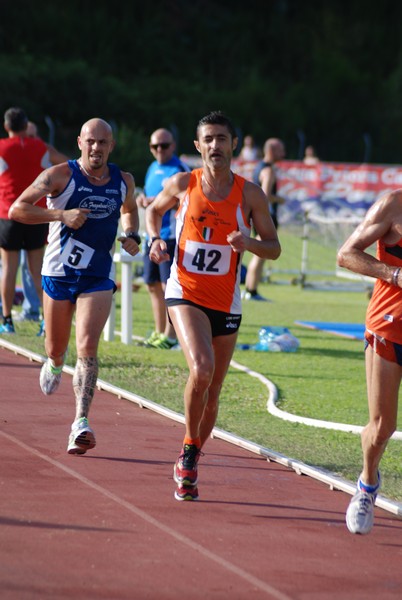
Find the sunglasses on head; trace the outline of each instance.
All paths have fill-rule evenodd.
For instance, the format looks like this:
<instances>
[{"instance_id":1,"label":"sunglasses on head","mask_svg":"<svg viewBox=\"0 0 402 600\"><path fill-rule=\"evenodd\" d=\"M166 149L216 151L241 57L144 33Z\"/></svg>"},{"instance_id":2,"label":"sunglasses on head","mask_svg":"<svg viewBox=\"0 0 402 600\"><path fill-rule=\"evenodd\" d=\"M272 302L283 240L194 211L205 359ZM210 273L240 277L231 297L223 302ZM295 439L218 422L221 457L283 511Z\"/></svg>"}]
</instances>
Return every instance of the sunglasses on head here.
<instances>
[{"instance_id":1,"label":"sunglasses on head","mask_svg":"<svg viewBox=\"0 0 402 600\"><path fill-rule=\"evenodd\" d=\"M150 144L150 148L154 150L157 150L159 146L162 150L165 150L169 148L171 144L172 143L170 143L164 142L166 143Z\"/></svg>"}]
</instances>

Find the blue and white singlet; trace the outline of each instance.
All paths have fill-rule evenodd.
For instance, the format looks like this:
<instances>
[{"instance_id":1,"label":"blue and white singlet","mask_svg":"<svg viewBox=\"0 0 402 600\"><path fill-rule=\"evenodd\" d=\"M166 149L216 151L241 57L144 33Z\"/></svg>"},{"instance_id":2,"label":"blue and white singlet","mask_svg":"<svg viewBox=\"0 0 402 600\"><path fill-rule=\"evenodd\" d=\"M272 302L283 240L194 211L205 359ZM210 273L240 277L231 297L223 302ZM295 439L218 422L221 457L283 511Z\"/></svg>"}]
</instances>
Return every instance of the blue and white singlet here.
<instances>
[{"instance_id":1,"label":"blue and white singlet","mask_svg":"<svg viewBox=\"0 0 402 600\"><path fill-rule=\"evenodd\" d=\"M67 210L77 208L85 208L90 209L87 220L81 228L75 230L68 227L60 221L50 222L48 244L45 253L42 270L42 275L55 277L72 277L81 275L112 278L113 268L113 253L120 215L120 210L127 194L127 187L122 177L120 169L115 165L109 162L110 180L103 186L92 186L82 173L76 160L69 160L68 164L72 171L71 177L64 191L53 197L47 196L47 208L52 209Z\"/></svg>"}]
</instances>

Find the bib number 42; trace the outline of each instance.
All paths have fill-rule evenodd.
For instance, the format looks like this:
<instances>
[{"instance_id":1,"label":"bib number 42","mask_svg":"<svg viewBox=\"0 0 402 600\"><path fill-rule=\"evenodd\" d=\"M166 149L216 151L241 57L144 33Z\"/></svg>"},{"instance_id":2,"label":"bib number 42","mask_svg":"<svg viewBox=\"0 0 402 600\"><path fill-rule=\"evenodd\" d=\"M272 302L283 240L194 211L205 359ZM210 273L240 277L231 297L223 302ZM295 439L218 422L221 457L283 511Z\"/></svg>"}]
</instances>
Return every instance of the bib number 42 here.
<instances>
[{"instance_id":1,"label":"bib number 42","mask_svg":"<svg viewBox=\"0 0 402 600\"><path fill-rule=\"evenodd\" d=\"M187 271L198 274L213 275L224 275L229 272L230 264L231 250L230 246L220 245L219 246L191 241L187 241L184 255L183 264Z\"/></svg>"}]
</instances>

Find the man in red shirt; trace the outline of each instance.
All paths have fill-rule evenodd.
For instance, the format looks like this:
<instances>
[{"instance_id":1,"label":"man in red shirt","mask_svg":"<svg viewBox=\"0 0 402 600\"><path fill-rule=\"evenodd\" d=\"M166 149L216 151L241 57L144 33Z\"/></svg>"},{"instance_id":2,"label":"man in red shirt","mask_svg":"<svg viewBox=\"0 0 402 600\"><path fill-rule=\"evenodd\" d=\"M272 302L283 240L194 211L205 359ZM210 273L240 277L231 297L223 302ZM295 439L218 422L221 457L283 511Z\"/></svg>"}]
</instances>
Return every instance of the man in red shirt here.
<instances>
[{"instance_id":1,"label":"man in red shirt","mask_svg":"<svg viewBox=\"0 0 402 600\"><path fill-rule=\"evenodd\" d=\"M21 312L17 314L13 313L13 320L18 322L27 321L40 321L40 315L41 305L40 300L36 292L35 285L28 267L27 254L24 249L20 255L21 277L22 290L24 298ZM49 155L49 162L48 167L68 161L68 157L59 151L53 146L46 142ZM28 121L27 132L27 136L37 138L39 137L37 125L33 121ZM45 331L44 320L41 320L38 336L44 335ZM46 196L37 203L40 206L46 207Z\"/></svg>"},{"instance_id":2,"label":"man in red shirt","mask_svg":"<svg viewBox=\"0 0 402 600\"><path fill-rule=\"evenodd\" d=\"M41 268L45 244L47 239L48 224L32 225L24 224L8 219L8 210L17 197L30 185L49 163L49 154L47 146L41 139L28 137L27 133L28 117L23 109L16 107L11 107L4 114L4 126L9 138L0 139L0 243L2 268L1 291L3 322L0 326L0 333L15 333L11 314L15 290L16 280L21 250L26 249L29 268L33 278L38 297L42 299L41 278Z\"/></svg>"}]
</instances>

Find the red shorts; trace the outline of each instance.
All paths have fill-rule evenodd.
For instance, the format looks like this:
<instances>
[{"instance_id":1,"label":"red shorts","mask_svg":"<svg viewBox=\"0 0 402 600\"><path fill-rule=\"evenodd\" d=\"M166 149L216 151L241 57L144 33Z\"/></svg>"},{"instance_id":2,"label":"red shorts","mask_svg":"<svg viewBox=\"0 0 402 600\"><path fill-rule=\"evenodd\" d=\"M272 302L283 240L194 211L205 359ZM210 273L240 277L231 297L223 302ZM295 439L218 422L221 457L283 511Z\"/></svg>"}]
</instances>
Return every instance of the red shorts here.
<instances>
[{"instance_id":1,"label":"red shorts","mask_svg":"<svg viewBox=\"0 0 402 600\"><path fill-rule=\"evenodd\" d=\"M386 360L397 363L398 365L402 366L402 345L387 340L379 335L372 332L366 329L365 334L365 348L368 344L373 348L374 352Z\"/></svg>"}]
</instances>

